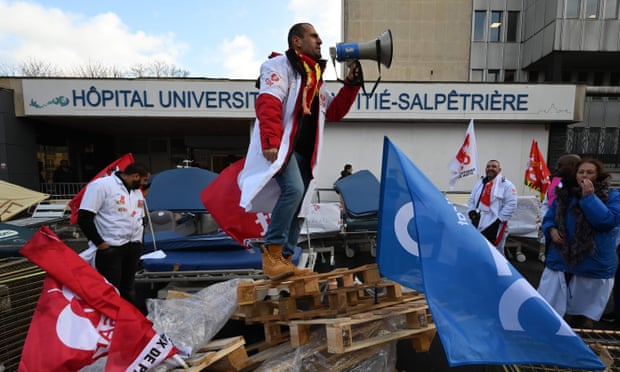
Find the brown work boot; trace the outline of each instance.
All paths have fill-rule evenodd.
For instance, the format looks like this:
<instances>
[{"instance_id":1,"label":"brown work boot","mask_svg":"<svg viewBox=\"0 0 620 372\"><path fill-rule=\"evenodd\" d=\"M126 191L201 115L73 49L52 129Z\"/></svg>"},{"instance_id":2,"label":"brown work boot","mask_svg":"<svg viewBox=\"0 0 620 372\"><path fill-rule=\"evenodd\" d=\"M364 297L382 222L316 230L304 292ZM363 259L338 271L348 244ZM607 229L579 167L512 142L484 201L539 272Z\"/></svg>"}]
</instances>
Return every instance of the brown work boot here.
<instances>
[{"instance_id":1,"label":"brown work boot","mask_svg":"<svg viewBox=\"0 0 620 372\"><path fill-rule=\"evenodd\" d=\"M296 266L292 261L292 255L285 258L284 259L285 261L288 266L293 268L295 277L296 276L303 276L308 275L313 273L313 270L312 270L308 268L303 268L303 269Z\"/></svg>"},{"instance_id":2,"label":"brown work boot","mask_svg":"<svg viewBox=\"0 0 620 372\"><path fill-rule=\"evenodd\" d=\"M272 244L266 245L261 245L262 257L262 268L263 272L269 279L276 280L281 279L294 274L294 269L286 264L285 260L282 255L282 245Z\"/></svg>"}]
</instances>

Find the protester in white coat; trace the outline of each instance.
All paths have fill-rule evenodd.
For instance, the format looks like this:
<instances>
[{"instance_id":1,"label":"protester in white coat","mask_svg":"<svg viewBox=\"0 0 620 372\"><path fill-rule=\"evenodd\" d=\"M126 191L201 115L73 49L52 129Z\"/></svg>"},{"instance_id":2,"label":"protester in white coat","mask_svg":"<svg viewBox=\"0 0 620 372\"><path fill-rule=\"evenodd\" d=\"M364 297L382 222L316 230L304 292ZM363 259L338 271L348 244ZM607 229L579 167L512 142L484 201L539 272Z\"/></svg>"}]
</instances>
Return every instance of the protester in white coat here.
<instances>
[{"instance_id":1,"label":"protester in white coat","mask_svg":"<svg viewBox=\"0 0 620 372\"><path fill-rule=\"evenodd\" d=\"M501 169L499 161L495 160L489 160L486 166L486 176L479 179L471 192L468 203L468 213L472 222L487 239L492 244L504 255L504 247L508 232L507 224L509 220L515 212L517 205L517 197L516 190L512 182L505 178L501 173Z\"/></svg>"},{"instance_id":2,"label":"protester in white coat","mask_svg":"<svg viewBox=\"0 0 620 372\"><path fill-rule=\"evenodd\" d=\"M259 85L260 90L256 103L256 120L244 167L237 180L241 191L240 204L248 212L271 212L271 219L262 247L263 273L273 279L309 273L292 265L290 257L299 237L301 222L297 215L303 214L302 202L305 196L311 195L312 188L310 184L316 173L319 161L325 120L338 121L344 117L357 97L361 82L359 68L356 64L350 69L344 86L335 97L329 93L322 79L325 63L321 58L321 47L322 41L313 26L307 23L298 23L290 29L288 37L289 50L283 55L276 56L263 63L260 70Z\"/></svg>"}]
</instances>

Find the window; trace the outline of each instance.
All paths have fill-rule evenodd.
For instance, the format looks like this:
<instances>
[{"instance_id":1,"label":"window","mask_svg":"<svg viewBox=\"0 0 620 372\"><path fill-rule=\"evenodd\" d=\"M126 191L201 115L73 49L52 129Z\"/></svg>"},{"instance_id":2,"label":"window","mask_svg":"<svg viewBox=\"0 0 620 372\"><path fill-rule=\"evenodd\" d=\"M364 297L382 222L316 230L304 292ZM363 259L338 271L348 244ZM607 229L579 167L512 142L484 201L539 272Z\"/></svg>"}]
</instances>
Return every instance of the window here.
<instances>
[{"instance_id":1,"label":"window","mask_svg":"<svg viewBox=\"0 0 620 372\"><path fill-rule=\"evenodd\" d=\"M593 83L594 86L600 86L604 85L604 80L605 76L604 72L600 71L596 71L594 74L594 78Z\"/></svg>"},{"instance_id":2,"label":"window","mask_svg":"<svg viewBox=\"0 0 620 372\"><path fill-rule=\"evenodd\" d=\"M587 83L588 79L588 72L586 71L579 71L577 74L577 82L580 83Z\"/></svg>"},{"instance_id":3,"label":"window","mask_svg":"<svg viewBox=\"0 0 620 372\"><path fill-rule=\"evenodd\" d=\"M518 35L519 31L519 18L520 12L516 11L509 11L507 15L506 36L506 42L515 42L519 41Z\"/></svg>"},{"instance_id":4,"label":"window","mask_svg":"<svg viewBox=\"0 0 620 372\"><path fill-rule=\"evenodd\" d=\"M490 25L489 42L501 42L502 18L502 11L492 11L491 14Z\"/></svg>"},{"instance_id":5,"label":"window","mask_svg":"<svg viewBox=\"0 0 620 372\"><path fill-rule=\"evenodd\" d=\"M487 73L487 77L486 81L489 82L498 82L499 80L499 70L493 70L489 69Z\"/></svg>"},{"instance_id":6,"label":"window","mask_svg":"<svg viewBox=\"0 0 620 372\"><path fill-rule=\"evenodd\" d=\"M474 30L473 41L485 41L486 17L486 11L475 11L474 17Z\"/></svg>"},{"instance_id":7,"label":"window","mask_svg":"<svg viewBox=\"0 0 620 372\"><path fill-rule=\"evenodd\" d=\"M471 81L474 82L482 82L483 74L483 70L481 69L472 69L471 74Z\"/></svg>"},{"instance_id":8,"label":"window","mask_svg":"<svg viewBox=\"0 0 620 372\"><path fill-rule=\"evenodd\" d=\"M504 73L504 81L507 82L515 82L516 70L505 70Z\"/></svg>"},{"instance_id":9,"label":"window","mask_svg":"<svg viewBox=\"0 0 620 372\"><path fill-rule=\"evenodd\" d=\"M588 19L598 19L599 0L586 0L585 5L585 18Z\"/></svg>"},{"instance_id":10,"label":"window","mask_svg":"<svg viewBox=\"0 0 620 372\"><path fill-rule=\"evenodd\" d=\"M561 74L561 78L562 82L571 82L572 80L572 71L570 70L563 70Z\"/></svg>"},{"instance_id":11,"label":"window","mask_svg":"<svg viewBox=\"0 0 620 372\"><path fill-rule=\"evenodd\" d=\"M566 3L566 17L569 18L577 18L579 17L580 9L580 0L567 0Z\"/></svg>"},{"instance_id":12,"label":"window","mask_svg":"<svg viewBox=\"0 0 620 372\"><path fill-rule=\"evenodd\" d=\"M538 82L538 78L539 72L534 70L528 72L528 82Z\"/></svg>"},{"instance_id":13,"label":"window","mask_svg":"<svg viewBox=\"0 0 620 372\"><path fill-rule=\"evenodd\" d=\"M617 17L618 5L618 0L608 0L605 2L603 18L608 19L616 19Z\"/></svg>"},{"instance_id":14,"label":"window","mask_svg":"<svg viewBox=\"0 0 620 372\"><path fill-rule=\"evenodd\" d=\"M610 78L609 85L612 86L619 86L620 84L620 72L618 71L613 71L611 72L610 73Z\"/></svg>"}]
</instances>

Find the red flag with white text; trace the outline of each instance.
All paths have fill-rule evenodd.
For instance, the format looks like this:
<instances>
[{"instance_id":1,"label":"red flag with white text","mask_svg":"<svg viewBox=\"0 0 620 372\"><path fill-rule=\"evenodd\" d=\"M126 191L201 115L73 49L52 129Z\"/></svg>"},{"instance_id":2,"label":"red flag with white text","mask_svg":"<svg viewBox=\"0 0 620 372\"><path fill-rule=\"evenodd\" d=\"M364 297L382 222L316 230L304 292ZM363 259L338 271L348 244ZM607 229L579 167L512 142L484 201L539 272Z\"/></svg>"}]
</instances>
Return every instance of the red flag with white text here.
<instances>
[{"instance_id":1,"label":"red flag with white text","mask_svg":"<svg viewBox=\"0 0 620 372\"><path fill-rule=\"evenodd\" d=\"M550 183L550 179L551 173L547 166L547 165L536 141L532 139L532 142L529 157L526 167L525 174L525 178L524 182L527 187L539 192L542 201Z\"/></svg>"},{"instance_id":2,"label":"red flag with white text","mask_svg":"<svg viewBox=\"0 0 620 372\"><path fill-rule=\"evenodd\" d=\"M200 197L205 207L223 230L240 244L247 247L249 241L256 240L262 240L266 232L270 218L269 213L248 213L239 204L241 193L237 181L238 176L244 165L245 158L232 164L223 170L218 177L207 186L201 193Z\"/></svg>"},{"instance_id":3,"label":"red flag with white text","mask_svg":"<svg viewBox=\"0 0 620 372\"><path fill-rule=\"evenodd\" d=\"M458 179L478 175L478 158L476 140L474 130L474 121L471 119L466 132L463 142L457 151L454 157L449 163L450 175L449 185L452 187Z\"/></svg>"},{"instance_id":4,"label":"red flag with white text","mask_svg":"<svg viewBox=\"0 0 620 372\"><path fill-rule=\"evenodd\" d=\"M103 169L94 177L89 182L89 183L101 177L108 176L119 170L121 171L125 169L127 165L128 165L134 162L134 158L132 153L128 153L111 163ZM86 185L76 194L68 204L70 206L71 210L70 224L76 224L78 215L79 207L86 189L87 185Z\"/></svg>"},{"instance_id":5,"label":"red flag with white text","mask_svg":"<svg viewBox=\"0 0 620 372\"><path fill-rule=\"evenodd\" d=\"M91 266L68 247L48 228L43 226L19 252L48 273L33 316L22 352L19 368L19 372L58 371L74 371L91 364L103 356L107 356L105 372L146 370L157 365L178 352L168 337L155 332L150 321L134 306L121 297L115 287L110 284Z\"/></svg>"}]
</instances>

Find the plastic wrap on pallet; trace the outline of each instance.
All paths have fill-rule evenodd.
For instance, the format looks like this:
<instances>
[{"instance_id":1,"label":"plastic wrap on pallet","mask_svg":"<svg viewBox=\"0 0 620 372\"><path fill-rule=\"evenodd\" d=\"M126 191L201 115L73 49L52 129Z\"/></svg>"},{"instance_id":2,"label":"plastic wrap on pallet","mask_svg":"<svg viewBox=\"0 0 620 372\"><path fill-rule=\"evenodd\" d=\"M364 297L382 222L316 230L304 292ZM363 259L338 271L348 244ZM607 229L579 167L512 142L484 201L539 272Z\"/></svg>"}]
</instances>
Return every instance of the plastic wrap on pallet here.
<instances>
[{"instance_id":1,"label":"plastic wrap on pallet","mask_svg":"<svg viewBox=\"0 0 620 372\"><path fill-rule=\"evenodd\" d=\"M311 337L309 342L297 348L293 348L290 343L283 344L276 346L270 358L264 362L255 370L256 372L301 371L345 370L349 372L393 372L396 367L396 341L379 344L342 354L331 354L326 351L327 339L324 331L316 330L311 333ZM389 320L367 327L360 331L357 337L364 339L389 333L403 326L404 319Z\"/></svg>"},{"instance_id":2,"label":"plastic wrap on pallet","mask_svg":"<svg viewBox=\"0 0 620 372\"><path fill-rule=\"evenodd\" d=\"M204 288L189 297L180 299L147 299L148 319L153 322L155 331L162 332L169 336L175 345L191 348L192 351L211 340L223 327L232 315L237 307L237 287L240 279L233 279L228 281L217 283Z\"/></svg>"}]
</instances>

